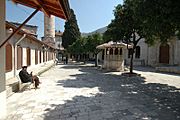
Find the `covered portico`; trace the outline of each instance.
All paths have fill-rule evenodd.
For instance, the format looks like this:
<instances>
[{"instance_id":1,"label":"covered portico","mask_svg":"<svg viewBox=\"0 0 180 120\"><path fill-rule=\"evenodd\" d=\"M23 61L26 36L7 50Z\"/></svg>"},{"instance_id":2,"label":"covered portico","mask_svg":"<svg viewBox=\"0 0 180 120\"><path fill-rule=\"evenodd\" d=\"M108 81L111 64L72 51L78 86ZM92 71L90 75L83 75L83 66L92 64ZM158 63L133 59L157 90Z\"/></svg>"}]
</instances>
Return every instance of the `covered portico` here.
<instances>
[{"instance_id":1,"label":"covered portico","mask_svg":"<svg viewBox=\"0 0 180 120\"><path fill-rule=\"evenodd\" d=\"M0 97L0 109L1 113L0 115L0 119L5 119L6 117L6 87L5 68L6 58L5 49L5 45L14 34L18 33L18 32L22 27L24 25L36 14L39 10L44 12L47 16L53 15L59 17L63 19L68 20L70 16L70 12L69 4L68 0L29 0L11 0L14 2L18 4L20 4L36 9L19 27L15 30L13 32L10 36L6 37L6 30L5 26L6 22L5 23L6 14L5 16L6 10L5 12L6 6L6 0L0 0L0 57Z\"/></svg>"},{"instance_id":2,"label":"covered portico","mask_svg":"<svg viewBox=\"0 0 180 120\"><path fill-rule=\"evenodd\" d=\"M110 42L102 44L102 45L97 46L97 49L102 49L104 52L104 59L103 63L102 68L109 70L116 71L124 71L124 53L126 52L124 52L127 47L127 44L120 42L116 42L110 41ZM131 47L129 44L128 47Z\"/></svg>"}]
</instances>

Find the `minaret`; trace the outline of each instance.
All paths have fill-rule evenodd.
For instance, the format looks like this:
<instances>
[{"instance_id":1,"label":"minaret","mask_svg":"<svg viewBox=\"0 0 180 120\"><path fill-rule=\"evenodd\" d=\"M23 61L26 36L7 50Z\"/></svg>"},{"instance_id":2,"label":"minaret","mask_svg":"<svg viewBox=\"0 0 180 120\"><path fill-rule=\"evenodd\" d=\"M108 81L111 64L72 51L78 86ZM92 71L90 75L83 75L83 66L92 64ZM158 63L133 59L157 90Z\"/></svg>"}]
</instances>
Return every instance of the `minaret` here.
<instances>
[{"instance_id":1,"label":"minaret","mask_svg":"<svg viewBox=\"0 0 180 120\"><path fill-rule=\"evenodd\" d=\"M51 15L50 17L49 17L45 15L44 16L44 36L42 40L46 43L52 46L55 46L55 17Z\"/></svg>"}]
</instances>

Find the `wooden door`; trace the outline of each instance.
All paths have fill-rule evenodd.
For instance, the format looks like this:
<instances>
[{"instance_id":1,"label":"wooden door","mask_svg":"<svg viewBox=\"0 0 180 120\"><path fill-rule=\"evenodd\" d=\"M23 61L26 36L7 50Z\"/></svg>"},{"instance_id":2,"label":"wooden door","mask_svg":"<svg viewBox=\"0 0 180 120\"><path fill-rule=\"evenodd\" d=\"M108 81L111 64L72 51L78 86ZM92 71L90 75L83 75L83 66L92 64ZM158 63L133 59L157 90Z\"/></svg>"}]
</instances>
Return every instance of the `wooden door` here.
<instances>
[{"instance_id":1,"label":"wooden door","mask_svg":"<svg viewBox=\"0 0 180 120\"><path fill-rule=\"evenodd\" d=\"M160 46L160 50L159 53L160 51L159 56L159 63L169 64L169 45L167 44L163 45Z\"/></svg>"},{"instance_id":2,"label":"wooden door","mask_svg":"<svg viewBox=\"0 0 180 120\"><path fill-rule=\"evenodd\" d=\"M35 50L35 64L38 64L38 50Z\"/></svg>"},{"instance_id":3,"label":"wooden door","mask_svg":"<svg viewBox=\"0 0 180 120\"><path fill-rule=\"evenodd\" d=\"M27 48L27 66L30 66L31 64L31 52L30 48Z\"/></svg>"}]
</instances>

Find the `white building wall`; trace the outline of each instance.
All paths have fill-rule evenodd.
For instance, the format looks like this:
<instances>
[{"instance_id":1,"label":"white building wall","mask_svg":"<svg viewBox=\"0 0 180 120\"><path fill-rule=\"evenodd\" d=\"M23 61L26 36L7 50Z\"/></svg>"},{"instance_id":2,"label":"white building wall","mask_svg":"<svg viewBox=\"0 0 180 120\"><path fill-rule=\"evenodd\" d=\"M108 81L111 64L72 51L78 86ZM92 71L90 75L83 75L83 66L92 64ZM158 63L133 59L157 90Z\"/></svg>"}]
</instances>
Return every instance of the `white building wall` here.
<instances>
[{"instance_id":1,"label":"white building wall","mask_svg":"<svg viewBox=\"0 0 180 120\"><path fill-rule=\"evenodd\" d=\"M35 66L35 49L31 49L31 66Z\"/></svg>"},{"instance_id":2,"label":"white building wall","mask_svg":"<svg viewBox=\"0 0 180 120\"><path fill-rule=\"evenodd\" d=\"M174 63L175 65L179 65L180 67L180 40L177 40L175 43L175 52L174 56L175 62Z\"/></svg>"},{"instance_id":3,"label":"white building wall","mask_svg":"<svg viewBox=\"0 0 180 120\"><path fill-rule=\"evenodd\" d=\"M134 56L135 60L140 60L142 62L144 62L140 64L147 65L147 57L148 53L147 55L148 49L147 51L148 47L147 44L146 44L144 39L142 39L142 41L141 39L137 45L138 46L140 46L140 58L135 58L135 54Z\"/></svg>"},{"instance_id":4,"label":"white building wall","mask_svg":"<svg viewBox=\"0 0 180 120\"><path fill-rule=\"evenodd\" d=\"M22 62L22 66L27 66L27 52L26 48L22 48L22 53L23 53L22 57L23 55L22 60L23 58Z\"/></svg>"}]
</instances>

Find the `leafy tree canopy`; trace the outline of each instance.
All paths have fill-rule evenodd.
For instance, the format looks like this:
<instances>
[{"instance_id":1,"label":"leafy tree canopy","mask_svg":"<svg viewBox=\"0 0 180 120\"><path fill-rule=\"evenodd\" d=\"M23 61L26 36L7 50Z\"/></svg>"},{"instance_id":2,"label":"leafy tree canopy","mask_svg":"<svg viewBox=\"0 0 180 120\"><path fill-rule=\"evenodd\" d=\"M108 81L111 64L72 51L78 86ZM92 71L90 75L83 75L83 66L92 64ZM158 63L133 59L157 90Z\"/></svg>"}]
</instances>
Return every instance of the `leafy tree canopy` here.
<instances>
[{"instance_id":1,"label":"leafy tree canopy","mask_svg":"<svg viewBox=\"0 0 180 120\"><path fill-rule=\"evenodd\" d=\"M90 53L91 52L95 54L98 54L99 50L95 48L97 47L97 46L103 43L102 35L98 33L91 35L86 38L86 44L85 45L86 51Z\"/></svg>"}]
</instances>

